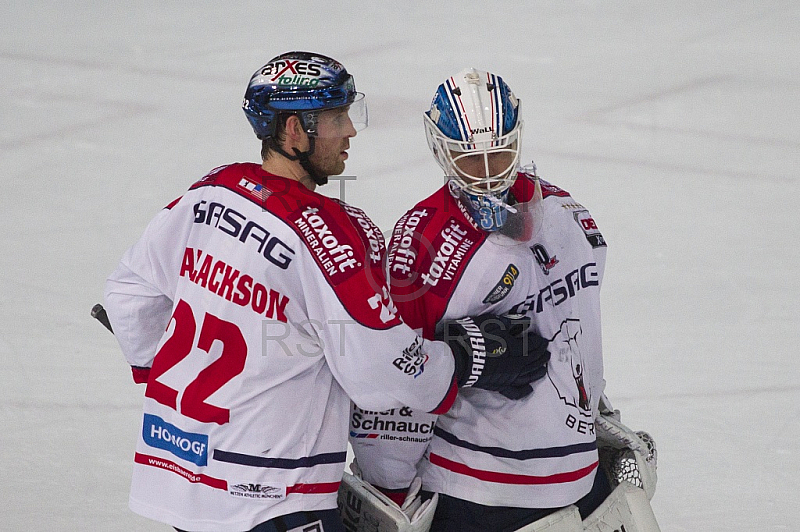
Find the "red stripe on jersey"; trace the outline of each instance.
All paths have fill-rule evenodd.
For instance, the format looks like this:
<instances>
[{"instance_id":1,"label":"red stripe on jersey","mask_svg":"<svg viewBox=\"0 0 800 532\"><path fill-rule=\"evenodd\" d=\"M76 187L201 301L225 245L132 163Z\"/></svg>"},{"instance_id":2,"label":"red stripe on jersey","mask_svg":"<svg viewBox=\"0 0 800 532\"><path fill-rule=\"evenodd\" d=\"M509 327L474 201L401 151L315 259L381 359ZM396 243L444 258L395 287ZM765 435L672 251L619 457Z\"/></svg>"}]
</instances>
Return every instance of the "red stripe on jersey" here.
<instances>
[{"instance_id":1,"label":"red stripe on jersey","mask_svg":"<svg viewBox=\"0 0 800 532\"><path fill-rule=\"evenodd\" d=\"M142 465L154 467L175 473L192 483L199 483L209 486L213 488L227 491L228 487L225 480L212 477L202 474L194 473L186 469L171 461L156 457L139 453L135 453L135 462Z\"/></svg>"},{"instance_id":2,"label":"red stripe on jersey","mask_svg":"<svg viewBox=\"0 0 800 532\"><path fill-rule=\"evenodd\" d=\"M194 473L171 461L156 457L139 453L135 453L135 462L144 465L154 467L175 473L192 483L200 483L209 486L213 488L228 491L228 485L225 480L212 477L207 475ZM341 482L331 482L327 483L302 483L286 487L286 496L292 493L307 494L324 494L337 492Z\"/></svg>"},{"instance_id":3,"label":"red stripe on jersey","mask_svg":"<svg viewBox=\"0 0 800 532\"><path fill-rule=\"evenodd\" d=\"M588 475L598 467L598 462L596 461L586 467L573 471L544 476L536 476L505 473L475 469L464 464L453 461L431 452L428 460L433 464L456 473L476 478L483 481L508 484L525 485L557 484L577 481Z\"/></svg>"},{"instance_id":4,"label":"red stripe on jersey","mask_svg":"<svg viewBox=\"0 0 800 532\"><path fill-rule=\"evenodd\" d=\"M450 387L445 397L435 409L430 412L431 414L440 415L444 414L449 411L455 401L457 395L458 389L456 378L454 377Z\"/></svg>"},{"instance_id":5,"label":"red stripe on jersey","mask_svg":"<svg viewBox=\"0 0 800 532\"><path fill-rule=\"evenodd\" d=\"M292 493L311 494L316 494L333 493L337 492L341 483L339 482L332 482L328 483L318 483L298 484L291 486L287 486L286 493L288 495Z\"/></svg>"}]
</instances>

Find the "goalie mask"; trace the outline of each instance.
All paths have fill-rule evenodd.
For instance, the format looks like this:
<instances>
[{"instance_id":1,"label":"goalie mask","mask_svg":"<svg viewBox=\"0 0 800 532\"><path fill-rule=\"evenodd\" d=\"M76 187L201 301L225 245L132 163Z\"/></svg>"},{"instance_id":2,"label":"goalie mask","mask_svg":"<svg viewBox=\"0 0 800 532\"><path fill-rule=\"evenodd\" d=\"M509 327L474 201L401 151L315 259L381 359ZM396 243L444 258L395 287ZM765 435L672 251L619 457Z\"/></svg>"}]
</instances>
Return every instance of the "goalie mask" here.
<instances>
[{"instance_id":1,"label":"goalie mask","mask_svg":"<svg viewBox=\"0 0 800 532\"><path fill-rule=\"evenodd\" d=\"M509 189L514 182L519 161L522 122L519 118L519 102L502 78L491 73L474 69L467 69L451 77L438 87L430 108L424 115L426 135L429 147L450 181L451 190L459 197L478 225L485 231L496 231L504 225L509 211L514 212L506 203Z\"/></svg>"}]
</instances>

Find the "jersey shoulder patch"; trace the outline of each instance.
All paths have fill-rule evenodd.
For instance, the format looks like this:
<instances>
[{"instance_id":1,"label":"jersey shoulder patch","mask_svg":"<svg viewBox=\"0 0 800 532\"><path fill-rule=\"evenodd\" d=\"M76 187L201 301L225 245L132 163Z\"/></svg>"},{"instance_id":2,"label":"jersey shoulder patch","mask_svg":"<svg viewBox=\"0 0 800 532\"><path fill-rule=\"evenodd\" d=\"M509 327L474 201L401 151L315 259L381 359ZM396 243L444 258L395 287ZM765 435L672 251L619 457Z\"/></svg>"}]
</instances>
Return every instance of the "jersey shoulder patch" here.
<instances>
[{"instance_id":1,"label":"jersey shoulder patch","mask_svg":"<svg viewBox=\"0 0 800 532\"><path fill-rule=\"evenodd\" d=\"M486 238L488 234L476 228L460 203L451 196L446 186L419 203L400 218L394 228L388 250L388 269L392 295L401 308L416 309L411 316L404 313L404 320L414 327L421 327L427 334L443 312L469 262ZM424 309L425 316L419 315L420 309Z\"/></svg>"},{"instance_id":2,"label":"jersey shoulder patch","mask_svg":"<svg viewBox=\"0 0 800 532\"><path fill-rule=\"evenodd\" d=\"M587 209L582 208L573 211L573 217L580 227L587 239L587 240L593 248L606 247L607 245L605 240L592 216Z\"/></svg>"},{"instance_id":3,"label":"jersey shoulder patch","mask_svg":"<svg viewBox=\"0 0 800 532\"><path fill-rule=\"evenodd\" d=\"M223 187L254 203L279 219L294 232L313 260L319 272L333 289L338 299L352 317L361 324L372 328L383 329L402 323L393 310L383 267L385 245L380 231L362 210L310 190L299 182L270 174L254 163L237 163L215 169L192 187L208 186Z\"/></svg>"}]
</instances>

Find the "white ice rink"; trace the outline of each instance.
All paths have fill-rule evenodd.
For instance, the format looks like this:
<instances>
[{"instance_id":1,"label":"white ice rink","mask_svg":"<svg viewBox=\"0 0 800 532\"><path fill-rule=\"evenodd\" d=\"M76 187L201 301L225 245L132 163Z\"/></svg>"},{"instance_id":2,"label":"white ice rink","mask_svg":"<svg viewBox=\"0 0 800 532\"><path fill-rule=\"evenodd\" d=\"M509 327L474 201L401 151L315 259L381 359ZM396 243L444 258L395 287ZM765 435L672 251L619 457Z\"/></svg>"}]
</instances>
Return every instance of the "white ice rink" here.
<instances>
[{"instance_id":1,"label":"white ice rink","mask_svg":"<svg viewBox=\"0 0 800 532\"><path fill-rule=\"evenodd\" d=\"M541 174L591 209L610 246L603 298L607 391L630 427L651 431L659 445L659 485L652 505L664 531L798 530L800 494L800 268L800 178L800 2L787 0L688 0L637 2L633 0L386 2L51 1L0 1L0 175L2 179L0 254L0 531L130 531L171 529L132 514L126 504L142 396L112 336L88 315L93 304L101 300L104 280L155 213L213 167L230 162L259 160L259 145L239 106L250 74L276 54L298 48L326 53L344 63L368 98L371 126L352 141L345 200L365 209L382 229L389 229L402 212L441 184L440 171L426 147L421 116L441 80L469 65L501 74L524 103L524 160L535 159ZM323 192L341 195L335 184Z\"/></svg>"}]
</instances>

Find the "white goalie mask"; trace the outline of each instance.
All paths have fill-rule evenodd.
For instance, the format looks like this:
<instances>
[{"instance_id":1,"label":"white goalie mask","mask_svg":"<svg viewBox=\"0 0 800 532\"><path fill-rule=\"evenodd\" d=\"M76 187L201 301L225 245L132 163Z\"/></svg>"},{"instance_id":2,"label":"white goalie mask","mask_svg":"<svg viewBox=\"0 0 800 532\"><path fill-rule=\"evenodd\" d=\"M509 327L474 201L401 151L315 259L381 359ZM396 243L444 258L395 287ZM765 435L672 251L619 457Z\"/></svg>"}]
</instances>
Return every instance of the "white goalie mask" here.
<instances>
[{"instance_id":1,"label":"white goalie mask","mask_svg":"<svg viewBox=\"0 0 800 532\"><path fill-rule=\"evenodd\" d=\"M519 114L520 103L502 79L491 73L470 68L462 71L448 79L438 87L430 108L424 115L426 135L429 147L464 204L480 227L487 231L495 231L502 227L506 219L508 207L506 201L508 190L514 183L519 162L522 126Z\"/></svg>"}]
</instances>

